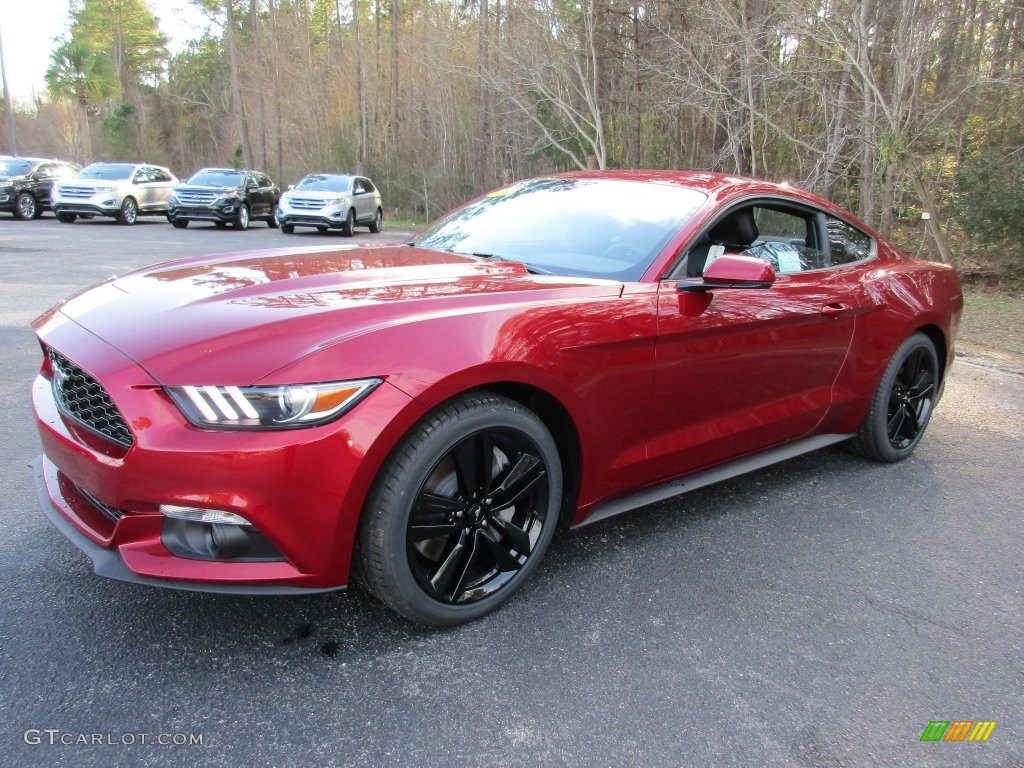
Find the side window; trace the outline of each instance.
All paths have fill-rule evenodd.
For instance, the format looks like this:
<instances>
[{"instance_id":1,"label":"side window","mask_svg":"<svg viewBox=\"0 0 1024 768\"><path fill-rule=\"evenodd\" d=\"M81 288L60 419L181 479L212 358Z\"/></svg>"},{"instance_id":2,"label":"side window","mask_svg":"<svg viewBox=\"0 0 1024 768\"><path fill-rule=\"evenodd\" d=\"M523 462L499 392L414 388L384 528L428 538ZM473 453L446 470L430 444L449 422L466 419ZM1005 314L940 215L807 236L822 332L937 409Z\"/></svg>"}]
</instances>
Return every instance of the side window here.
<instances>
[{"instance_id":1,"label":"side window","mask_svg":"<svg viewBox=\"0 0 1024 768\"><path fill-rule=\"evenodd\" d=\"M366 190L363 179L356 179L353 184L353 194L363 194Z\"/></svg>"},{"instance_id":2,"label":"side window","mask_svg":"<svg viewBox=\"0 0 1024 768\"><path fill-rule=\"evenodd\" d=\"M168 173L162 169L158 168L152 168L150 174L150 180L157 182L166 182L170 181L170 177Z\"/></svg>"},{"instance_id":3,"label":"side window","mask_svg":"<svg viewBox=\"0 0 1024 768\"><path fill-rule=\"evenodd\" d=\"M867 258L871 255L872 238L843 221L828 216L826 223L830 249L831 263L835 265L852 263Z\"/></svg>"},{"instance_id":4,"label":"side window","mask_svg":"<svg viewBox=\"0 0 1024 768\"><path fill-rule=\"evenodd\" d=\"M55 174L53 165L41 165L37 170L34 177L39 180L49 179L53 178Z\"/></svg>"},{"instance_id":5,"label":"side window","mask_svg":"<svg viewBox=\"0 0 1024 768\"><path fill-rule=\"evenodd\" d=\"M364 179L363 181L364 191L370 193L374 192L375 188L373 184L368 180Z\"/></svg>"},{"instance_id":6,"label":"side window","mask_svg":"<svg viewBox=\"0 0 1024 768\"><path fill-rule=\"evenodd\" d=\"M59 178L68 178L74 176L77 171L73 166L67 165L61 165L56 167L54 175Z\"/></svg>"},{"instance_id":7,"label":"side window","mask_svg":"<svg viewBox=\"0 0 1024 768\"><path fill-rule=\"evenodd\" d=\"M798 211L755 206L753 213L758 232L757 239L743 254L768 260L778 274L787 274L819 269L829 266L829 255L815 247L814 216Z\"/></svg>"}]
</instances>

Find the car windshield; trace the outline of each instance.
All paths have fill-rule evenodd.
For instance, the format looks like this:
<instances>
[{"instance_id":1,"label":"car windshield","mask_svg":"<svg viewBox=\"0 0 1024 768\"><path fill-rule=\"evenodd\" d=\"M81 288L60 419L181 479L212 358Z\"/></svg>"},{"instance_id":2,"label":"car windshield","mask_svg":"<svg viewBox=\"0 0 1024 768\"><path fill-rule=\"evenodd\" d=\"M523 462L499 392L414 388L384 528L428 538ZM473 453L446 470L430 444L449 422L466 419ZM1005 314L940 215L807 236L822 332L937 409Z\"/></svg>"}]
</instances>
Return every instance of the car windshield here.
<instances>
[{"instance_id":1,"label":"car windshield","mask_svg":"<svg viewBox=\"0 0 1024 768\"><path fill-rule=\"evenodd\" d=\"M638 280L672 237L706 200L704 193L674 184L612 179L548 178L523 182L494 191L443 218L423 232L412 244L453 252L521 261L541 273L627 280Z\"/></svg>"},{"instance_id":2,"label":"car windshield","mask_svg":"<svg viewBox=\"0 0 1024 768\"><path fill-rule=\"evenodd\" d=\"M129 164L93 164L85 168L77 174L77 178L82 178L108 180L118 180L130 178L134 171L136 166Z\"/></svg>"},{"instance_id":3,"label":"car windshield","mask_svg":"<svg viewBox=\"0 0 1024 768\"><path fill-rule=\"evenodd\" d=\"M13 158L0 160L0 177L10 177L24 175L30 171L34 164L34 162L20 159Z\"/></svg>"},{"instance_id":4,"label":"car windshield","mask_svg":"<svg viewBox=\"0 0 1024 768\"><path fill-rule=\"evenodd\" d=\"M351 181L350 177L346 176L322 174L310 174L305 177L295 185L295 190L310 191L323 191L344 193L350 191L351 185Z\"/></svg>"},{"instance_id":5,"label":"car windshield","mask_svg":"<svg viewBox=\"0 0 1024 768\"><path fill-rule=\"evenodd\" d=\"M241 186L244 180L245 174L242 172L230 170L201 170L192 176L187 183L192 185L216 187L236 187Z\"/></svg>"}]
</instances>

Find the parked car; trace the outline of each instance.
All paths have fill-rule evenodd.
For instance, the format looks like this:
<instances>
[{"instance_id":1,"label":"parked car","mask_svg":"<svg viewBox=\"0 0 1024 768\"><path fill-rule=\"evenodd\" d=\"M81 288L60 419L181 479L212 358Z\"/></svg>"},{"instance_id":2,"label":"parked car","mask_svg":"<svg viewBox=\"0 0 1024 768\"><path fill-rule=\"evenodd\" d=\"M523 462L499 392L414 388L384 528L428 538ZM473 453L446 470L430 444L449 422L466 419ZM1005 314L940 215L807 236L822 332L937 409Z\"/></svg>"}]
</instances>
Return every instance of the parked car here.
<instances>
[{"instance_id":1,"label":"parked car","mask_svg":"<svg viewBox=\"0 0 1024 768\"><path fill-rule=\"evenodd\" d=\"M221 168L203 168L174 190L168 204L167 219L177 228L186 228L190 221L209 221L222 228L230 224L237 230L246 230L253 219L264 220L270 228L278 228L277 207L281 189L262 171Z\"/></svg>"},{"instance_id":2,"label":"parked car","mask_svg":"<svg viewBox=\"0 0 1024 768\"><path fill-rule=\"evenodd\" d=\"M368 178L344 174L314 173L306 176L281 196L278 209L278 218L283 234L293 234L295 226L316 227L321 233L333 228L341 229L344 235L351 236L355 226L368 226L371 233L379 233L383 226L383 213L380 193Z\"/></svg>"},{"instance_id":3,"label":"parked car","mask_svg":"<svg viewBox=\"0 0 1024 768\"><path fill-rule=\"evenodd\" d=\"M34 322L44 356L32 394L44 455L36 467L45 513L89 557L101 575L144 584L210 591L280 594L324 591L348 585L357 562L362 584L398 613L425 624L450 625L480 617L508 599L537 566L559 522L579 526L839 442L874 460L897 463L915 451L943 390L964 300L953 268L908 258L880 235L830 202L786 186L706 172L572 172L524 181L483 196L437 221L407 244L263 251L184 259L116 277L57 306Z\"/></svg>"},{"instance_id":4,"label":"parked car","mask_svg":"<svg viewBox=\"0 0 1024 768\"><path fill-rule=\"evenodd\" d=\"M51 208L52 189L55 182L75 175L80 169L78 165L58 160L39 158L0 156L0 211L11 212L16 219L27 220L36 218Z\"/></svg>"},{"instance_id":5,"label":"parked car","mask_svg":"<svg viewBox=\"0 0 1024 768\"><path fill-rule=\"evenodd\" d=\"M72 178L61 181L54 186L53 209L60 222L72 223L80 216L85 218L97 215L113 217L121 224L133 225L141 215L158 215L166 212L168 196L178 180L167 168L144 163L93 163L83 169Z\"/></svg>"}]
</instances>

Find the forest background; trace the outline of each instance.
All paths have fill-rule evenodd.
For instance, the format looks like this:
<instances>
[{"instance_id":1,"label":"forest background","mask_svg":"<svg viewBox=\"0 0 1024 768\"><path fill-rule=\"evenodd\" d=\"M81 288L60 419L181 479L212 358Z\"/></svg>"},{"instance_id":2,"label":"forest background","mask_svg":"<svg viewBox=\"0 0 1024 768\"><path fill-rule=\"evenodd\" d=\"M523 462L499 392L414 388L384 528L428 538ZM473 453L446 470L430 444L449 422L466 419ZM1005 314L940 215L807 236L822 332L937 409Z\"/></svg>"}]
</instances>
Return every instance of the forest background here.
<instances>
[{"instance_id":1,"label":"forest background","mask_svg":"<svg viewBox=\"0 0 1024 768\"><path fill-rule=\"evenodd\" d=\"M955 263L966 278L1019 288L1024 280L1024 255L1019 234L1024 212L1024 0L390 0L190 0L196 12L210 18L212 31L171 56L165 36L145 0L74 0L67 34L54 43L45 96L11 107L20 153L79 161L142 159L167 166L182 178L206 164L261 168L285 186L310 171L362 171L382 189L389 218L424 221L494 186L537 174L576 168L699 168L789 182L833 199L891 237L910 254Z\"/></svg>"}]
</instances>

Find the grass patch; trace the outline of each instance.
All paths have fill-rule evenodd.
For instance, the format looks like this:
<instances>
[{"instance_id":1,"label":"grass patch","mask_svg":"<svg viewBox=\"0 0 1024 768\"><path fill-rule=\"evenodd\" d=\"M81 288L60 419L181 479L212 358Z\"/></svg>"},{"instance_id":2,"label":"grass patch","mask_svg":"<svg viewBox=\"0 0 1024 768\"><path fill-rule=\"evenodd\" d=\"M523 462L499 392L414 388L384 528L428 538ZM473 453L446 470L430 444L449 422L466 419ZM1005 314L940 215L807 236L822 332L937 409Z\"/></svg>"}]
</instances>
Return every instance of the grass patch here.
<instances>
[{"instance_id":1,"label":"grass patch","mask_svg":"<svg viewBox=\"0 0 1024 768\"><path fill-rule=\"evenodd\" d=\"M965 306L958 337L960 341L1017 354L1024 355L1024 294L992 288L974 287L964 287Z\"/></svg>"}]
</instances>

